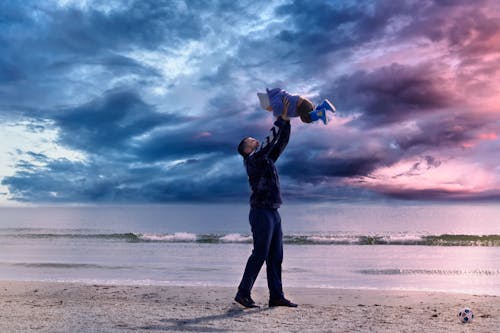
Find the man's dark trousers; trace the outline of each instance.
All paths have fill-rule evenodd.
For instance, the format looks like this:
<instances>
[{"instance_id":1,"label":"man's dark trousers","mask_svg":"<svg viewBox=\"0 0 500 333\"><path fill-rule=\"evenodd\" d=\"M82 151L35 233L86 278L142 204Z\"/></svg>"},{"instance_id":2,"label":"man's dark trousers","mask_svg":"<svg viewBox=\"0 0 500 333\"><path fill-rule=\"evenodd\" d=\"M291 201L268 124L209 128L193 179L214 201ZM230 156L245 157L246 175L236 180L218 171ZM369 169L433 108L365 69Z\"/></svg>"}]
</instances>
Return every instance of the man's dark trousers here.
<instances>
[{"instance_id":1,"label":"man's dark trousers","mask_svg":"<svg viewBox=\"0 0 500 333\"><path fill-rule=\"evenodd\" d=\"M242 280L238 288L238 293L243 296L249 296L254 283L265 260L267 271L267 279L270 295L270 299L280 299L284 298L282 287L281 271L281 267L283 259L283 248L281 222L281 218L277 209L267 208L251 208L249 217L253 238L253 250L247 262Z\"/></svg>"}]
</instances>

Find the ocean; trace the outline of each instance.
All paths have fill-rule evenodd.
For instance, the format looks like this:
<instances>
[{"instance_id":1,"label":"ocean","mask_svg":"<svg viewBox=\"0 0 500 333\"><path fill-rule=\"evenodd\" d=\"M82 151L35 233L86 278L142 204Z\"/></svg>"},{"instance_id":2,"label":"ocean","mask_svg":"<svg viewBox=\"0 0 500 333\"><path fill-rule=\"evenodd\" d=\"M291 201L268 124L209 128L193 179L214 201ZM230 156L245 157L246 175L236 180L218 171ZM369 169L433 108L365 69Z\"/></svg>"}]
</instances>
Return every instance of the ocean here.
<instances>
[{"instance_id":1,"label":"ocean","mask_svg":"<svg viewBox=\"0 0 500 333\"><path fill-rule=\"evenodd\" d=\"M94 284L109 284L230 286L236 289L252 247L247 205L206 205L184 204L176 205L54 206L0 207L0 280L79 282ZM500 295L500 205L489 204L331 203L327 204L285 204L280 210L284 235L283 287L310 287L440 291ZM256 286L266 286L265 266L257 279Z\"/></svg>"}]
</instances>

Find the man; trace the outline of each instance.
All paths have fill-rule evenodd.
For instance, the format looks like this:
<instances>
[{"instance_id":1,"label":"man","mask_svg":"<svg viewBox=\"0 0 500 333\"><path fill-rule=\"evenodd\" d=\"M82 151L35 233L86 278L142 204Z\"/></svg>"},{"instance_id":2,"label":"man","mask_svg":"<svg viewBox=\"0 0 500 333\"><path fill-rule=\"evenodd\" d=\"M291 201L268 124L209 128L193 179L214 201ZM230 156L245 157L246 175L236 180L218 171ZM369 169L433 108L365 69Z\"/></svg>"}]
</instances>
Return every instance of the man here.
<instances>
[{"instance_id":1,"label":"man","mask_svg":"<svg viewBox=\"0 0 500 333\"><path fill-rule=\"evenodd\" d=\"M288 142L291 129L289 117L287 116L289 101L285 98L283 112L276 120L272 129L262 145L255 139L251 137L243 138L238 147L238 152L243 156L251 190L250 203L251 207L249 217L253 239L253 250L247 262L244 273L235 298L236 302L248 308L258 307L251 297L251 290L261 268L266 261L267 273L267 281L270 295L269 302L269 307L280 306L297 307L297 305L286 299L282 290L281 269L283 257L283 249L281 219L278 210L282 202L281 197L278 173L274 164L285 148Z\"/></svg>"}]
</instances>

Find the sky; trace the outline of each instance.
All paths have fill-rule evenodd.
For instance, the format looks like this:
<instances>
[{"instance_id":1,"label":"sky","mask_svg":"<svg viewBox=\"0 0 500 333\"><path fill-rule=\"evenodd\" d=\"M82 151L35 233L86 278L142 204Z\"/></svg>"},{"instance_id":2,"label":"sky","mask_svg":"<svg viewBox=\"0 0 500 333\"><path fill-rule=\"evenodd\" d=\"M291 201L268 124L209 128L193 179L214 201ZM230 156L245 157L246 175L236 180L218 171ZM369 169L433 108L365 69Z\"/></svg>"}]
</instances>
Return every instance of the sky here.
<instances>
[{"instance_id":1,"label":"sky","mask_svg":"<svg viewBox=\"0 0 500 333\"><path fill-rule=\"evenodd\" d=\"M36 1L0 1L0 204L33 203L113 203L248 202L249 188L242 160L235 148L245 135L263 139L274 122L271 114L260 109L256 93L267 88L280 87L318 103L327 97L337 106L337 113L326 127L322 123L304 124L293 118L290 144L277 162L284 201L317 202L376 200L459 201L500 201L500 2L492 0L338 1L265 1L58 0Z\"/></svg>"}]
</instances>

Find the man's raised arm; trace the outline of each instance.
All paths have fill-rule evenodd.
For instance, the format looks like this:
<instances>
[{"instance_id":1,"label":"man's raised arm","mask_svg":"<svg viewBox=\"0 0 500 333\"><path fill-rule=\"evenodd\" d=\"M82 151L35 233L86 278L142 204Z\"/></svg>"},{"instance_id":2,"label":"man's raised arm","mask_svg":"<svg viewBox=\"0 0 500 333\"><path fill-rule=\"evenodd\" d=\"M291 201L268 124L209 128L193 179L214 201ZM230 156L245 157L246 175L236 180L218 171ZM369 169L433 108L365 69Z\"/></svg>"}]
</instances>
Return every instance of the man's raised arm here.
<instances>
[{"instance_id":1,"label":"man's raised arm","mask_svg":"<svg viewBox=\"0 0 500 333\"><path fill-rule=\"evenodd\" d=\"M280 131L278 139L271 149L269 153L269 158L276 162L279 157L286 147L289 141L290 131L291 133L291 128L290 121L279 117L278 118L275 123L275 127L278 122L280 122Z\"/></svg>"},{"instance_id":2,"label":"man's raised arm","mask_svg":"<svg viewBox=\"0 0 500 333\"><path fill-rule=\"evenodd\" d=\"M288 143L291 130L290 121L287 115L289 102L285 97L284 102L284 107L281 115L277 119L274 123L273 129L271 127L270 133L262 143L261 148L255 153L258 154L266 155L270 158L275 162L279 157L286 147Z\"/></svg>"}]
</instances>

